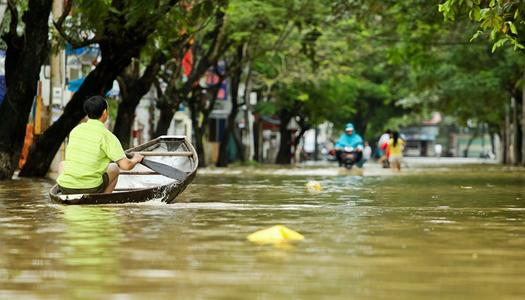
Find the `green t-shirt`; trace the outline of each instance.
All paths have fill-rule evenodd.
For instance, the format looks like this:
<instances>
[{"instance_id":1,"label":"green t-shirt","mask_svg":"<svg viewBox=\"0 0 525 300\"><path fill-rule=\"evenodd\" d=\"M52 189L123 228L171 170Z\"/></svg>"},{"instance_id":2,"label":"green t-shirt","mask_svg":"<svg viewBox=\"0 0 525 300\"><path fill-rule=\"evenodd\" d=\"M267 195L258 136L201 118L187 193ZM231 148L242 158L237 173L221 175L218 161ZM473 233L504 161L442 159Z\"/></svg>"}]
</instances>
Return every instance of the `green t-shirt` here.
<instances>
[{"instance_id":1,"label":"green t-shirt","mask_svg":"<svg viewBox=\"0 0 525 300\"><path fill-rule=\"evenodd\" d=\"M124 151L118 139L109 130L105 128L103 123L96 119L89 119L88 121L77 126L71 131L65 153L64 168L63 172L57 179L57 183L64 188L85 189L97 187L101 185L103 181L102 175L106 170L108 165L111 161L115 162L125 157Z\"/></svg>"}]
</instances>

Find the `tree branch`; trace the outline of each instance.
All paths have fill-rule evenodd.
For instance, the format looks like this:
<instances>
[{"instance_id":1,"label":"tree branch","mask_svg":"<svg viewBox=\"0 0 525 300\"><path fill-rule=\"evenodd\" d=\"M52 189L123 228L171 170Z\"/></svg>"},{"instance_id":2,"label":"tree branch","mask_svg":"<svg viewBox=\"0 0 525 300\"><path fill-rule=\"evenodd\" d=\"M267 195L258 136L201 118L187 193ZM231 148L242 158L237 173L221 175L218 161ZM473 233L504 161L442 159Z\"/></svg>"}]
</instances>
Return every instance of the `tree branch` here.
<instances>
[{"instance_id":1,"label":"tree branch","mask_svg":"<svg viewBox=\"0 0 525 300\"><path fill-rule=\"evenodd\" d=\"M60 17L55 21L53 19L53 24L55 28L61 37L75 48L75 49L87 46L92 44L101 43L104 39L99 38L95 37L91 39L85 39L79 40L67 35L63 27L66 19L69 15L71 11L73 0L70 0L65 3L64 9Z\"/></svg>"},{"instance_id":2,"label":"tree branch","mask_svg":"<svg viewBox=\"0 0 525 300\"><path fill-rule=\"evenodd\" d=\"M18 11L16 7L16 5L15 0L8 0L8 6L11 16L11 20L9 30L9 34L15 36L17 35L18 19L19 18Z\"/></svg>"}]
</instances>

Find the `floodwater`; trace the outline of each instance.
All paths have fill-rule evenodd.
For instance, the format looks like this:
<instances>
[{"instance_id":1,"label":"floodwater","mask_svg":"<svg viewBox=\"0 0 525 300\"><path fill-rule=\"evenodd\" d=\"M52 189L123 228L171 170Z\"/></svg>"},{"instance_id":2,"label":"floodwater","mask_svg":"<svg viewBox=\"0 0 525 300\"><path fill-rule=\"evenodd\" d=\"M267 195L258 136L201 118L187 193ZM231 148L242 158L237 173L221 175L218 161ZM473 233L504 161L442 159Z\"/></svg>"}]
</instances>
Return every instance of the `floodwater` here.
<instances>
[{"instance_id":1,"label":"floodwater","mask_svg":"<svg viewBox=\"0 0 525 300\"><path fill-rule=\"evenodd\" d=\"M525 292L525 171L495 166L458 166L404 172L397 176L322 176L294 174L293 170L286 175L254 174L248 171L231 174L200 174L180 198L186 203L92 206L64 206L50 203L47 194L51 181L24 179L0 183L0 299L11 299L327 299L524 299ZM282 224L305 235L305 241L272 245L251 244L245 237L251 233L277 224ZM322 192L310 192L304 187L311 180L320 181Z\"/></svg>"}]
</instances>

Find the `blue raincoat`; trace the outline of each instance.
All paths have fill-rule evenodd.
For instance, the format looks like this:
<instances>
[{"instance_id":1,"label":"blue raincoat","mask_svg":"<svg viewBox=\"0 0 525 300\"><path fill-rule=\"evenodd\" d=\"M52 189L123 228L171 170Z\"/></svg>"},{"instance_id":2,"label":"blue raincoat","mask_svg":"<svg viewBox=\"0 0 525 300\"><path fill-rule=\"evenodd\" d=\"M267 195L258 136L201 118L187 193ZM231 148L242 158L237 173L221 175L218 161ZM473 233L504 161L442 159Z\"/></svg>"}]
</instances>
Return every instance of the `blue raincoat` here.
<instances>
[{"instance_id":1,"label":"blue raincoat","mask_svg":"<svg viewBox=\"0 0 525 300\"><path fill-rule=\"evenodd\" d=\"M350 135L345 132L345 133L342 134L336 142L335 147L338 148L351 147L355 148L359 147L363 148L363 141L362 137L358 134L354 132Z\"/></svg>"}]
</instances>

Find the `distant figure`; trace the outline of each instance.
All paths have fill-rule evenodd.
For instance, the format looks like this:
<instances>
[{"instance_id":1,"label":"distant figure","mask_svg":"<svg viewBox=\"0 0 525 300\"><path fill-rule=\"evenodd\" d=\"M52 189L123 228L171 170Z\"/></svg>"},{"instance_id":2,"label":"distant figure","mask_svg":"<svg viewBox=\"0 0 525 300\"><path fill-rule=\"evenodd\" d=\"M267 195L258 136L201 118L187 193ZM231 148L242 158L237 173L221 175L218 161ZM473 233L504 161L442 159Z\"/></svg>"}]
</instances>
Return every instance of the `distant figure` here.
<instances>
[{"instance_id":1,"label":"distant figure","mask_svg":"<svg viewBox=\"0 0 525 300\"><path fill-rule=\"evenodd\" d=\"M85 122L78 125L69 133L69 141L66 148L64 161L60 163L57 182L62 193L67 194L102 193L111 193L116 186L119 174L119 167L125 170L130 170L144 159L142 155L135 153L131 159L127 158L121 144L115 135L105 128L104 124L107 120L109 115L107 102L102 96L94 96L85 101L83 108L89 119Z\"/></svg>"},{"instance_id":2,"label":"distant figure","mask_svg":"<svg viewBox=\"0 0 525 300\"><path fill-rule=\"evenodd\" d=\"M380 153L380 157L378 163L382 165L387 168L389 167L388 162L388 143L391 137L392 133L390 129L387 129L384 134L382 134L378 141L377 145Z\"/></svg>"},{"instance_id":3,"label":"distant figure","mask_svg":"<svg viewBox=\"0 0 525 300\"><path fill-rule=\"evenodd\" d=\"M442 145L440 144L435 144L434 148L435 156L437 157L441 157L442 151Z\"/></svg>"},{"instance_id":4,"label":"distant figure","mask_svg":"<svg viewBox=\"0 0 525 300\"><path fill-rule=\"evenodd\" d=\"M395 131L393 133L393 137L389 140L388 145L389 156L389 160L391 168L395 171L400 171L401 169L401 165L403 158L403 150L405 142L399 137L399 132Z\"/></svg>"},{"instance_id":5,"label":"distant figure","mask_svg":"<svg viewBox=\"0 0 525 300\"><path fill-rule=\"evenodd\" d=\"M370 160L372 154L372 150L368 142L366 140L364 144L363 154L363 158L364 162Z\"/></svg>"}]
</instances>

